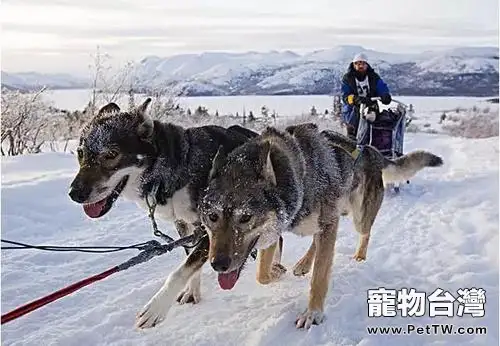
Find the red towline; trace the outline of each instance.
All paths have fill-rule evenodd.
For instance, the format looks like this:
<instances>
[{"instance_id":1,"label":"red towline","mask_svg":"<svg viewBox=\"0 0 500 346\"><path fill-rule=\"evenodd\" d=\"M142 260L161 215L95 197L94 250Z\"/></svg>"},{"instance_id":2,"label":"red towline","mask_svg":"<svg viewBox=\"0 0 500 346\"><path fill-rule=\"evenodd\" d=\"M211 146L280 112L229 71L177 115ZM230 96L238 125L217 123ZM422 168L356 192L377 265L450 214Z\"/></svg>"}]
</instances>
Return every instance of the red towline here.
<instances>
[{"instance_id":1,"label":"red towline","mask_svg":"<svg viewBox=\"0 0 500 346\"><path fill-rule=\"evenodd\" d=\"M119 271L119 267L116 266L112 268L101 273L85 279L66 287L51 294L26 304L20 307L1 316L1 324L3 324L18 318L35 310L52 302L70 294L86 286L98 281L102 280L111 275Z\"/></svg>"},{"instance_id":2,"label":"red towline","mask_svg":"<svg viewBox=\"0 0 500 346\"><path fill-rule=\"evenodd\" d=\"M18 318L52 302L70 294L80 289L93 283L104 279L113 274L127 269L140 263L146 262L152 258L170 251L179 246L183 246L187 243L192 242L196 239L197 235L193 234L163 245L154 240L148 242L142 247L143 251L138 255L118 265L99 274L87 278L41 298L26 304L1 316L1 324L3 324Z\"/></svg>"}]
</instances>

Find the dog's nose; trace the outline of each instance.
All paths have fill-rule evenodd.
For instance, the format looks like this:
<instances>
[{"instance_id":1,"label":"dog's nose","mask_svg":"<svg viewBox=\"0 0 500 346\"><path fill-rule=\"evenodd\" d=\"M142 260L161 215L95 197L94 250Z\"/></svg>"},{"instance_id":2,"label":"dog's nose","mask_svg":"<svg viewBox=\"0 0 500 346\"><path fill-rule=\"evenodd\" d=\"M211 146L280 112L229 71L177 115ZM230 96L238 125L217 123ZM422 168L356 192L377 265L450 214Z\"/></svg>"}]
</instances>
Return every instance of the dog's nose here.
<instances>
[{"instance_id":1,"label":"dog's nose","mask_svg":"<svg viewBox=\"0 0 500 346\"><path fill-rule=\"evenodd\" d=\"M81 175L77 175L70 185L70 188L68 193L70 198L74 201L78 203L83 203L88 200L91 193L91 188L89 188L89 184L84 181L80 176Z\"/></svg>"},{"instance_id":2,"label":"dog's nose","mask_svg":"<svg viewBox=\"0 0 500 346\"><path fill-rule=\"evenodd\" d=\"M91 191L90 190L87 186L88 185L84 183L81 178L77 177L76 177L70 185L69 196L72 200L78 203L84 203L89 197Z\"/></svg>"},{"instance_id":3,"label":"dog's nose","mask_svg":"<svg viewBox=\"0 0 500 346\"><path fill-rule=\"evenodd\" d=\"M231 260L229 256L225 255L216 255L211 262L211 264L215 271L222 272L224 272L228 270L231 264Z\"/></svg>"},{"instance_id":4,"label":"dog's nose","mask_svg":"<svg viewBox=\"0 0 500 346\"><path fill-rule=\"evenodd\" d=\"M78 203L83 203L86 199L86 197L82 189L77 188L73 186L71 186L69 191L69 195L72 200Z\"/></svg>"}]
</instances>

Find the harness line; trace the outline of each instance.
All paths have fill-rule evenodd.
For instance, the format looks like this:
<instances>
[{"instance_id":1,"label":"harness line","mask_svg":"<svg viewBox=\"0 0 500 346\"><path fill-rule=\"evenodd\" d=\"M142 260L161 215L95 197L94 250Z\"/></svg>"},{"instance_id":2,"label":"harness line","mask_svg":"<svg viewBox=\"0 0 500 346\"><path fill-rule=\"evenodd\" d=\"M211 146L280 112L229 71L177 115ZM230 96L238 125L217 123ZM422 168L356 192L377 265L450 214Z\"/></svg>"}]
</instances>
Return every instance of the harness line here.
<instances>
[{"instance_id":1,"label":"harness line","mask_svg":"<svg viewBox=\"0 0 500 346\"><path fill-rule=\"evenodd\" d=\"M138 255L130 259L99 274L89 277L48 295L34 301L28 303L20 307L1 316L1 324L9 322L63 297L68 295L80 289L93 283L104 279L113 274L127 269L144 262L148 261L154 257L161 255L187 243L193 242L198 238L197 243L207 236L206 233L197 232L197 233L181 238L168 244L162 245L156 240L149 241L144 247L142 252Z\"/></svg>"}]
</instances>

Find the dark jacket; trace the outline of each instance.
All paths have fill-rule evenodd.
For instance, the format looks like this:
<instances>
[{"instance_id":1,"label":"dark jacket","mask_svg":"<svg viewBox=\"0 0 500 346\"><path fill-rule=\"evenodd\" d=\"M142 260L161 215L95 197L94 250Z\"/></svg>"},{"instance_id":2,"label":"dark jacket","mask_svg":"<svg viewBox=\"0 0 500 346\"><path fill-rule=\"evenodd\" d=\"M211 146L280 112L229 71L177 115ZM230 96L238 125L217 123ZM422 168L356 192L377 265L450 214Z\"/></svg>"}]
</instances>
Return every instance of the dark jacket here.
<instances>
[{"instance_id":1,"label":"dark jacket","mask_svg":"<svg viewBox=\"0 0 500 346\"><path fill-rule=\"evenodd\" d=\"M347 99L348 95L355 94L353 95L358 95L355 78L355 71L353 63L350 63L347 73L343 76L341 89L342 93L343 107L342 113L345 122L351 124L353 123L352 119L354 111L353 106L348 104ZM391 95L388 87L381 77L376 73L370 65L367 66L367 71L369 86L369 92L368 97L382 97L385 95ZM387 98L388 102L383 102L388 105L391 101L391 97Z\"/></svg>"}]
</instances>

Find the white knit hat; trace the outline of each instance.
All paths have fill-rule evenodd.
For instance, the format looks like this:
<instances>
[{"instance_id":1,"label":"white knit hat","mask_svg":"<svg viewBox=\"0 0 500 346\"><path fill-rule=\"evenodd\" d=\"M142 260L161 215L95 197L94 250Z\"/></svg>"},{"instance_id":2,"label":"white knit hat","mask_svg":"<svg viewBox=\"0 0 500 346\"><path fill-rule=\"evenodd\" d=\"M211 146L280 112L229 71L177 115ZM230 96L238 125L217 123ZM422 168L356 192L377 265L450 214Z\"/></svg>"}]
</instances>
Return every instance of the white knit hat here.
<instances>
[{"instance_id":1,"label":"white knit hat","mask_svg":"<svg viewBox=\"0 0 500 346\"><path fill-rule=\"evenodd\" d=\"M363 61L367 63L368 61L366 55L362 53L357 53L359 54L356 54L352 61L354 63L359 61Z\"/></svg>"}]
</instances>

